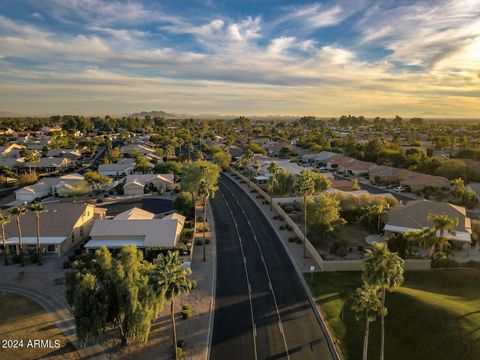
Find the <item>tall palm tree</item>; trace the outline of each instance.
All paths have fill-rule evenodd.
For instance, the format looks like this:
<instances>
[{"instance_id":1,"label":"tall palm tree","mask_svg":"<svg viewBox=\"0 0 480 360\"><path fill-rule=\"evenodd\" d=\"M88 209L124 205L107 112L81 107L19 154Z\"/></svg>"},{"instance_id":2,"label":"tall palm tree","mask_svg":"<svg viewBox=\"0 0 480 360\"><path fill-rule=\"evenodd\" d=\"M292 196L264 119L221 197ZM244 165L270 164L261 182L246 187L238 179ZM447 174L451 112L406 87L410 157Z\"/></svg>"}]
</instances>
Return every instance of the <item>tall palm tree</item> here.
<instances>
[{"instance_id":1,"label":"tall palm tree","mask_svg":"<svg viewBox=\"0 0 480 360\"><path fill-rule=\"evenodd\" d=\"M8 215L2 215L4 216L0 216L0 220L1 232L3 248L4 255L5 261L5 265L9 265L8 261L7 248L5 234L5 226L9 223L11 222L11 217Z\"/></svg>"},{"instance_id":2,"label":"tall palm tree","mask_svg":"<svg viewBox=\"0 0 480 360\"><path fill-rule=\"evenodd\" d=\"M369 205L363 208L364 212L364 216L362 216L368 220L368 223L370 228L370 224L374 221L376 222L376 226L375 226L377 234L378 233L380 233L381 221L386 212L386 207L382 204L375 204L373 205Z\"/></svg>"},{"instance_id":3,"label":"tall palm tree","mask_svg":"<svg viewBox=\"0 0 480 360\"><path fill-rule=\"evenodd\" d=\"M251 163L254 158L254 154L255 155L252 150L248 149L247 149L244 155L244 158L246 162L246 164L249 170L249 175L248 177L249 181L248 185L250 188L251 184Z\"/></svg>"},{"instance_id":4,"label":"tall palm tree","mask_svg":"<svg viewBox=\"0 0 480 360\"><path fill-rule=\"evenodd\" d=\"M274 161L270 163L268 167L268 170L271 175L270 194L270 198L271 210L273 210L273 194L277 176L279 171L279 167L277 163Z\"/></svg>"},{"instance_id":5,"label":"tall palm tree","mask_svg":"<svg viewBox=\"0 0 480 360\"><path fill-rule=\"evenodd\" d=\"M44 210L44 206L40 203L36 203L31 205L31 210L34 214L35 212L36 222L36 235L37 239L36 246L36 252L38 259L38 264L40 265L42 264L41 260L40 249L40 215Z\"/></svg>"},{"instance_id":6,"label":"tall palm tree","mask_svg":"<svg viewBox=\"0 0 480 360\"><path fill-rule=\"evenodd\" d=\"M207 206L209 199L213 198L218 188L215 186L209 184L205 179L201 179L199 186L198 194L202 200L203 210L203 261L206 261L206 235L207 213Z\"/></svg>"},{"instance_id":7,"label":"tall palm tree","mask_svg":"<svg viewBox=\"0 0 480 360\"><path fill-rule=\"evenodd\" d=\"M18 207L13 207L8 210L11 215L14 216L16 221L18 233L19 242L19 246L21 262L22 266L26 265L25 264L24 262L23 249L23 243L21 225L20 221L20 217L25 214L27 210L26 208L21 206L16 206Z\"/></svg>"},{"instance_id":8,"label":"tall palm tree","mask_svg":"<svg viewBox=\"0 0 480 360\"><path fill-rule=\"evenodd\" d=\"M380 310L381 304L378 287L370 285L364 282L362 288L357 288L353 298L353 302L351 307L355 314L357 321L365 320L364 344L363 347L363 360L367 360L368 350L369 330L370 322L374 322Z\"/></svg>"},{"instance_id":9,"label":"tall palm tree","mask_svg":"<svg viewBox=\"0 0 480 360\"><path fill-rule=\"evenodd\" d=\"M445 235L446 231L452 235L456 235L456 229L459 223L458 218L446 215L430 213L428 216L428 220L432 222L431 230L435 235L436 240L431 246L429 252L430 256L432 256L434 252L436 247L442 252L449 248L450 244L448 239Z\"/></svg>"},{"instance_id":10,"label":"tall palm tree","mask_svg":"<svg viewBox=\"0 0 480 360\"><path fill-rule=\"evenodd\" d=\"M299 176L298 181L296 186L297 190L297 193L301 195L303 199L304 211L304 227L303 250L303 255L305 259L307 257L306 250L306 245L307 223L307 197L314 193L315 189L315 184L310 172L306 170L302 170Z\"/></svg>"},{"instance_id":11,"label":"tall palm tree","mask_svg":"<svg viewBox=\"0 0 480 360\"><path fill-rule=\"evenodd\" d=\"M373 248L366 251L366 254L364 262L364 269L362 277L364 281L370 285L379 287L381 296L381 304L380 308L381 326L380 360L384 360L385 318L386 313L385 302L385 295L387 290L390 291L394 288L399 286L404 282L403 273L403 261L397 254L390 251L386 243L374 243Z\"/></svg>"},{"instance_id":12,"label":"tall palm tree","mask_svg":"<svg viewBox=\"0 0 480 360\"><path fill-rule=\"evenodd\" d=\"M192 289L195 283L187 277L191 274L190 268L184 267L181 260L178 256L178 251L173 252L169 251L166 255L160 255L158 258L158 266L159 270L158 275L158 284L162 289L166 300L170 301L171 307L171 318L173 341L173 349L176 359L178 358L177 349L177 340L175 318L175 297L181 294L188 294Z\"/></svg>"}]
</instances>

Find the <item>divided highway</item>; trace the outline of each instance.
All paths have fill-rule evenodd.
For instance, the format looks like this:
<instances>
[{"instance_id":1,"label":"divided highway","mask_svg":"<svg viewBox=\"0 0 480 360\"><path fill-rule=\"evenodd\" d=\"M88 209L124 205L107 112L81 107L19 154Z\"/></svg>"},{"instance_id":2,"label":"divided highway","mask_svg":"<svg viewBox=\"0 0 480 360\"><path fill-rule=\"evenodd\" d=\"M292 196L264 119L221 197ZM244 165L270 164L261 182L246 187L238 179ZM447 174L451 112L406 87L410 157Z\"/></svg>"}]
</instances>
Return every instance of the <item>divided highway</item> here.
<instances>
[{"instance_id":1,"label":"divided highway","mask_svg":"<svg viewBox=\"0 0 480 360\"><path fill-rule=\"evenodd\" d=\"M222 175L219 184L219 190L212 202L212 208L215 219L217 244L217 276L214 323L210 356L211 360L256 359L336 359L322 326L316 316L307 294L289 257L271 225L257 206L232 179Z\"/></svg>"}]
</instances>

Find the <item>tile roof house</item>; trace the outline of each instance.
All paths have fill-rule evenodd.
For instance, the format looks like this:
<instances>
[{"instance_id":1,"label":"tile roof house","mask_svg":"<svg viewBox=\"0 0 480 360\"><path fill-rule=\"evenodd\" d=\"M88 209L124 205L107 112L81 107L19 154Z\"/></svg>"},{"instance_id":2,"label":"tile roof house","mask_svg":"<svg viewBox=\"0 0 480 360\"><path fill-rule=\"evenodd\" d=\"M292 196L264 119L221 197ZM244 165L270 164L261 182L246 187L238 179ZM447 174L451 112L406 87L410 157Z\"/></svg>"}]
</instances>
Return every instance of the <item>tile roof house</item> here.
<instances>
[{"instance_id":1,"label":"tile roof house","mask_svg":"<svg viewBox=\"0 0 480 360\"><path fill-rule=\"evenodd\" d=\"M71 203L52 203L44 205L45 209L40 215L40 237L41 253L61 256L70 249L86 240L95 219L103 219L106 210L98 208L91 204ZM33 212L28 211L21 219L22 240L24 245L24 250L30 251L34 251L37 239L36 235L36 218ZM5 226L7 246L10 253L19 253L17 224L13 221Z\"/></svg>"},{"instance_id":2,"label":"tile roof house","mask_svg":"<svg viewBox=\"0 0 480 360\"><path fill-rule=\"evenodd\" d=\"M420 191L427 186L434 186L440 188L450 188L450 184L449 180L443 177L439 176L430 175L416 172L409 172L408 176L404 178L399 180L399 183L406 188L413 192L416 191Z\"/></svg>"},{"instance_id":3,"label":"tile roof house","mask_svg":"<svg viewBox=\"0 0 480 360\"><path fill-rule=\"evenodd\" d=\"M336 155L327 160L327 166L333 168L337 168L337 171L341 173L345 173L357 176L362 175L368 175L369 171L379 165L372 163L359 160L339 154Z\"/></svg>"},{"instance_id":4,"label":"tile roof house","mask_svg":"<svg viewBox=\"0 0 480 360\"><path fill-rule=\"evenodd\" d=\"M125 196L140 196L144 194L144 190L147 186L152 189L159 189L168 190L173 189L174 185L174 174L143 174L141 175L127 175L124 185L123 186Z\"/></svg>"},{"instance_id":5,"label":"tile roof house","mask_svg":"<svg viewBox=\"0 0 480 360\"><path fill-rule=\"evenodd\" d=\"M319 153L313 153L306 154L302 156L302 161L305 162L314 163L318 165L323 166L327 165L328 160L338 155L338 153L336 153L328 151L323 151Z\"/></svg>"},{"instance_id":6,"label":"tile roof house","mask_svg":"<svg viewBox=\"0 0 480 360\"><path fill-rule=\"evenodd\" d=\"M61 189L67 187L75 186L85 179L83 176L74 172L73 174L69 174L59 177L49 177L43 178L39 181L32 185L26 186L15 191L16 200L23 202L31 202L37 199L44 198L42 197L61 195Z\"/></svg>"},{"instance_id":7,"label":"tile roof house","mask_svg":"<svg viewBox=\"0 0 480 360\"><path fill-rule=\"evenodd\" d=\"M72 164L71 160L65 157L60 158L48 157L42 157L39 162L25 162L24 165L25 168L33 168L40 172L44 172L46 173L51 172L55 172L64 169L68 167Z\"/></svg>"},{"instance_id":8,"label":"tile roof house","mask_svg":"<svg viewBox=\"0 0 480 360\"><path fill-rule=\"evenodd\" d=\"M466 214L466 208L454 205L444 202L439 202L427 200L409 201L406 205L394 207L390 209L387 215L387 220L384 228L386 236L396 233L404 233L410 230L419 230L431 227L432 223L428 218L429 214L447 215L458 219L458 224L455 235L448 233L445 235L452 240L470 243L472 231L470 218Z\"/></svg>"},{"instance_id":9,"label":"tile roof house","mask_svg":"<svg viewBox=\"0 0 480 360\"><path fill-rule=\"evenodd\" d=\"M91 240L84 246L88 249L95 249L105 246L110 249L117 249L129 245L134 245L139 248L156 247L172 247L176 245L180 238L185 219L182 215L177 214L159 219L154 218L155 215L142 210L141 212L132 209L132 212L127 211L110 220L96 220L90 233Z\"/></svg>"},{"instance_id":10,"label":"tile roof house","mask_svg":"<svg viewBox=\"0 0 480 360\"><path fill-rule=\"evenodd\" d=\"M115 177L122 176L130 175L134 174L135 163L135 159L131 158L120 159L117 163L107 164L103 164L99 165L98 170L99 174L103 176Z\"/></svg>"},{"instance_id":11,"label":"tile roof house","mask_svg":"<svg viewBox=\"0 0 480 360\"><path fill-rule=\"evenodd\" d=\"M369 172L369 178L370 182L378 184L397 183L402 179L408 177L411 172L407 170L384 165L380 165L371 169Z\"/></svg>"}]
</instances>

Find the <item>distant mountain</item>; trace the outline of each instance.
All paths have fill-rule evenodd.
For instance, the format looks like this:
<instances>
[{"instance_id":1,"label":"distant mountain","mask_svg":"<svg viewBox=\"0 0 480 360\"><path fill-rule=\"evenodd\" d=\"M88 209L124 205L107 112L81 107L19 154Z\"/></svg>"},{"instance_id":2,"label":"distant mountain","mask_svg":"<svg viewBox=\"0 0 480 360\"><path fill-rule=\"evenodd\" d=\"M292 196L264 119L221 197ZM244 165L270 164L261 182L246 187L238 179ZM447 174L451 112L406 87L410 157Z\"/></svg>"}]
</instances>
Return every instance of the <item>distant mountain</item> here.
<instances>
[{"instance_id":1,"label":"distant mountain","mask_svg":"<svg viewBox=\"0 0 480 360\"><path fill-rule=\"evenodd\" d=\"M9 111L1 111L0 109L0 117L22 117L26 115L23 115Z\"/></svg>"},{"instance_id":2,"label":"distant mountain","mask_svg":"<svg viewBox=\"0 0 480 360\"><path fill-rule=\"evenodd\" d=\"M168 113L164 111L141 111L143 112L135 113L131 114L130 116L141 118L145 118L146 116L150 116L151 118L158 117L170 118L174 118L177 116L176 115Z\"/></svg>"}]
</instances>

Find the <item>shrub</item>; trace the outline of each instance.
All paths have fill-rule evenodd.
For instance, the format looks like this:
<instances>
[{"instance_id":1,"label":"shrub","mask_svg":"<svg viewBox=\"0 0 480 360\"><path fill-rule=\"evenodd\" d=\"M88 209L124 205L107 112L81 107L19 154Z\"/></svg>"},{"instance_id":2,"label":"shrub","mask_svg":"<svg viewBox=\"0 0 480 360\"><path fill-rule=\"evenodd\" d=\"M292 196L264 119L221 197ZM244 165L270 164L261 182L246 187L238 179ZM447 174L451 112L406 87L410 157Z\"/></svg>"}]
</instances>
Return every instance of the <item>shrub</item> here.
<instances>
[{"instance_id":1,"label":"shrub","mask_svg":"<svg viewBox=\"0 0 480 360\"><path fill-rule=\"evenodd\" d=\"M38 254L34 253L30 255L30 259L32 263L38 263L40 259L40 256Z\"/></svg>"},{"instance_id":2,"label":"shrub","mask_svg":"<svg viewBox=\"0 0 480 360\"><path fill-rule=\"evenodd\" d=\"M21 262L21 256L16 254L16 256L15 254L12 258L13 263L16 263L17 264Z\"/></svg>"},{"instance_id":3,"label":"shrub","mask_svg":"<svg viewBox=\"0 0 480 360\"><path fill-rule=\"evenodd\" d=\"M102 203L103 201L103 199L99 198L95 201L98 203Z\"/></svg>"},{"instance_id":4,"label":"shrub","mask_svg":"<svg viewBox=\"0 0 480 360\"><path fill-rule=\"evenodd\" d=\"M176 350L176 358L180 358L183 352L183 349L179 347L177 347ZM175 353L174 353L172 355L175 359Z\"/></svg>"},{"instance_id":5,"label":"shrub","mask_svg":"<svg viewBox=\"0 0 480 360\"><path fill-rule=\"evenodd\" d=\"M292 231L293 230L291 226L288 224L286 226L285 224L285 229L288 231Z\"/></svg>"},{"instance_id":6,"label":"shrub","mask_svg":"<svg viewBox=\"0 0 480 360\"><path fill-rule=\"evenodd\" d=\"M185 321L186 320L192 317L191 316L192 309L190 304L184 304L182 308L182 317ZM179 346L182 347L183 349L183 346Z\"/></svg>"},{"instance_id":7,"label":"shrub","mask_svg":"<svg viewBox=\"0 0 480 360\"><path fill-rule=\"evenodd\" d=\"M296 238L295 240L295 237L290 237L289 236L288 241L291 243L295 242Z\"/></svg>"},{"instance_id":8,"label":"shrub","mask_svg":"<svg viewBox=\"0 0 480 360\"><path fill-rule=\"evenodd\" d=\"M195 242L195 246L196 245L198 246L203 245L203 240L199 239L198 238Z\"/></svg>"},{"instance_id":9,"label":"shrub","mask_svg":"<svg viewBox=\"0 0 480 360\"><path fill-rule=\"evenodd\" d=\"M205 241L205 243L206 245L210 244L210 239L206 238Z\"/></svg>"},{"instance_id":10,"label":"shrub","mask_svg":"<svg viewBox=\"0 0 480 360\"><path fill-rule=\"evenodd\" d=\"M284 225L280 225L279 228L279 230L284 230L285 229Z\"/></svg>"},{"instance_id":11,"label":"shrub","mask_svg":"<svg viewBox=\"0 0 480 360\"><path fill-rule=\"evenodd\" d=\"M175 210L183 212L189 214L193 212L194 206L194 200L192 194L188 192L181 192L173 202L172 206Z\"/></svg>"},{"instance_id":12,"label":"shrub","mask_svg":"<svg viewBox=\"0 0 480 360\"><path fill-rule=\"evenodd\" d=\"M70 261L66 260L63 262L63 268L66 269L70 268L71 266L71 265Z\"/></svg>"},{"instance_id":13,"label":"shrub","mask_svg":"<svg viewBox=\"0 0 480 360\"><path fill-rule=\"evenodd\" d=\"M337 240L331 245L330 250L330 254L332 254L336 255L340 257L345 257L347 254L347 245L346 241L342 240Z\"/></svg>"},{"instance_id":14,"label":"shrub","mask_svg":"<svg viewBox=\"0 0 480 360\"><path fill-rule=\"evenodd\" d=\"M303 242L303 240L298 237L296 237L296 240L297 244L302 244Z\"/></svg>"},{"instance_id":15,"label":"shrub","mask_svg":"<svg viewBox=\"0 0 480 360\"><path fill-rule=\"evenodd\" d=\"M187 341L183 339L179 339L178 341L177 339L177 347L183 349L186 347L187 343Z\"/></svg>"},{"instance_id":16,"label":"shrub","mask_svg":"<svg viewBox=\"0 0 480 360\"><path fill-rule=\"evenodd\" d=\"M461 266L459 264L459 263L452 259L446 258L440 258L436 259L433 259L431 265L432 268L453 268Z\"/></svg>"}]
</instances>

